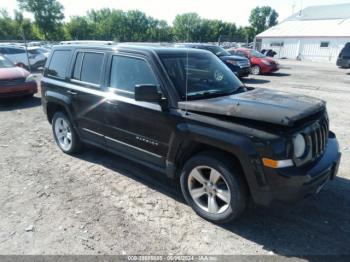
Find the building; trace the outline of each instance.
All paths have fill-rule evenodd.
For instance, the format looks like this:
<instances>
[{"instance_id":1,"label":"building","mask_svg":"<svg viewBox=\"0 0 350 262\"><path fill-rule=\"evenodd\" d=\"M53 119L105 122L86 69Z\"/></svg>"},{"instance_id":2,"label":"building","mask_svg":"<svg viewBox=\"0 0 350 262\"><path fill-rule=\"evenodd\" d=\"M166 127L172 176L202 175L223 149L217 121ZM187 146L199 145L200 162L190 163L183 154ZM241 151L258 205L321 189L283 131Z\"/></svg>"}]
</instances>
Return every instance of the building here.
<instances>
[{"instance_id":1,"label":"building","mask_svg":"<svg viewBox=\"0 0 350 262\"><path fill-rule=\"evenodd\" d=\"M272 49L277 52L276 58L284 58L306 60L335 62L341 50L347 42L350 42L350 3L345 4L320 6L314 6L308 7L293 15L277 25L267 30L256 36L257 46L261 49Z\"/></svg>"}]
</instances>

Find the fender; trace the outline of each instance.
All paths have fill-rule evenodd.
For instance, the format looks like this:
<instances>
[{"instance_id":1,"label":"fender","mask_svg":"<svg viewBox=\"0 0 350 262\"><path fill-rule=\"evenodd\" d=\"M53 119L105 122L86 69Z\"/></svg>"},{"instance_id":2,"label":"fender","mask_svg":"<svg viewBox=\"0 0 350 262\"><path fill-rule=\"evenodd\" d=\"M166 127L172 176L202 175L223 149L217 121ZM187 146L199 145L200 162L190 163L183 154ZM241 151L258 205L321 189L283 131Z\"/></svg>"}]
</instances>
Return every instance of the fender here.
<instances>
[{"instance_id":1,"label":"fender","mask_svg":"<svg viewBox=\"0 0 350 262\"><path fill-rule=\"evenodd\" d=\"M241 165L249 186L255 187L260 180L261 172L257 172L261 167L259 166L258 153L256 150L256 146L250 138L246 136L232 132L228 132L222 129L215 129L195 124L181 123L183 124L178 125L176 134L172 137L167 159L167 169L173 171L177 169L176 163L179 156L192 142L210 146L226 152L233 155L237 158ZM179 175L175 173L174 176Z\"/></svg>"},{"instance_id":2,"label":"fender","mask_svg":"<svg viewBox=\"0 0 350 262\"><path fill-rule=\"evenodd\" d=\"M74 120L74 110L72 105L72 101L70 97L62 95L61 93L53 91L45 91L45 103L44 107L47 113L47 105L49 103L53 103L57 104L61 106L65 109L67 113L69 118L72 120ZM76 130L75 121L72 121L73 124ZM47 117L49 117L48 114L47 115Z\"/></svg>"}]
</instances>

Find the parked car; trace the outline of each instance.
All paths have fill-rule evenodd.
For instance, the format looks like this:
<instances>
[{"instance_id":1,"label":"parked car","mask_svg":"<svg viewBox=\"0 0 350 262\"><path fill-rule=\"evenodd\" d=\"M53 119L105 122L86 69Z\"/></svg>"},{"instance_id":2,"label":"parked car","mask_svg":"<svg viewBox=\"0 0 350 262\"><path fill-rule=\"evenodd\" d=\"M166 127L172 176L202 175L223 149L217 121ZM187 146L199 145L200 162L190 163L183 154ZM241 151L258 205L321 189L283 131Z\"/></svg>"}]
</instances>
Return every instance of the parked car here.
<instances>
[{"instance_id":1,"label":"parked car","mask_svg":"<svg viewBox=\"0 0 350 262\"><path fill-rule=\"evenodd\" d=\"M26 50L24 47L20 46L0 46L0 53L9 59L14 63L22 66L27 69L29 69L28 63L28 59L29 59L30 69L33 70L40 70L44 66L50 51L44 48L40 47L28 47L27 49L28 53L28 57L27 58Z\"/></svg>"},{"instance_id":2,"label":"parked car","mask_svg":"<svg viewBox=\"0 0 350 262\"><path fill-rule=\"evenodd\" d=\"M180 181L182 192L188 204L201 216L210 221L218 223L228 222L238 217L243 211L250 197L258 204L268 205L274 201L295 201L320 191L324 184L336 176L341 156L335 134L329 130L329 122L325 102L316 98L259 88L247 88L240 81L217 57L209 52L196 49L125 45L56 45L46 64L42 81L42 104L48 120L52 125L53 135L58 146L64 153L71 154L79 152L83 143L94 145L122 156L164 173L167 177Z\"/></svg>"},{"instance_id":3,"label":"parked car","mask_svg":"<svg viewBox=\"0 0 350 262\"><path fill-rule=\"evenodd\" d=\"M338 58L337 61L337 66L343 68L350 68L350 42L348 43L347 43L340 53Z\"/></svg>"},{"instance_id":4,"label":"parked car","mask_svg":"<svg viewBox=\"0 0 350 262\"><path fill-rule=\"evenodd\" d=\"M272 58L278 53L276 52L272 49L264 49L260 51L262 52L261 53L267 56L268 57L272 57Z\"/></svg>"},{"instance_id":5,"label":"parked car","mask_svg":"<svg viewBox=\"0 0 350 262\"><path fill-rule=\"evenodd\" d=\"M279 70L279 65L274 59L263 54L253 49L242 48L238 48L236 49L230 49L227 51L231 54L246 57L250 60L251 66L251 72L253 75L266 74L275 72Z\"/></svg>"},{"instance_id":6,"label":"parked car","mask_svg":"<svg viewBox=\"0 0 350 262\"><path fill-rule=\"evenodd\" d=\"M241 56L232 55L226 51L226 50L219 46L210 44L198 44L196 43L194 44L187 43L185 44L176 45L179 47L183 47L201 49L206 50L211 52L221 59L231 70L236 75L241 78L241 77L245 77L249 76L250 72L250 63L248 59L240 57Z\"/></svg>"},{"instance_id":7,"label":"parked car","mask_svg":"<svg viewBox=\"0 0 350 262\"><path fill-rule=\"evenodd\" d=\"M6 97L27 96L31 96L37 93L37 84L32 77L28 71L20 67L16 67L11 61L4 57L5 56L0 55L0 97Z\"/></svg>"}]
</instances>

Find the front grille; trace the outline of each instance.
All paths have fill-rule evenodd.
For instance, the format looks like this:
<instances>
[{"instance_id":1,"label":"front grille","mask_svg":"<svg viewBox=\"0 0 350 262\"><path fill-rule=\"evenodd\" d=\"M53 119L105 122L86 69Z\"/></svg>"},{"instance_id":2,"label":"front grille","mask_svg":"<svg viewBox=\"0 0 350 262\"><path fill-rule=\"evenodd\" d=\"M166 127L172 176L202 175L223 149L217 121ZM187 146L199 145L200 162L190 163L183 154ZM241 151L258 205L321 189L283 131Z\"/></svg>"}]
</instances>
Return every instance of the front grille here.
<instances>
[{"instance_id":1,"label":"front grille","mask_svg":"<svg viewBox=\"0 0 350 262\"><path fill-rule=\"evenodd\" d=\"M317 158L323 154L327 144L328 140L328 136L329 128L328 123L329 122L326 121L322 122L317 122L313 127L311 131L307 136L308 144L310 152L311 150L311 155L312 159L316 159Z\"/></svg>"},{"instance_id":2,"label":"front grille","mask_svg":"<svg viewBox=\"0 0 350 262\"><path fill-rule=\"evenodd\" d=\"M319 120L317 120L300 132L304 135L306 142L307 149L305 155L301 158L293 158L297 166L301 166L308 163L312 163L320 157L322 156L325 151L328 142L329 132L329 124L327 114Z\"/></svg>"},{"instance_id":3,"label":"front grille","mask_svg":"<svg viewBox=\"0 0 350 262\"><path fill-rule=\"evenodd\" d=\"M246 61L238 61L238 65L241 67L250 67L250 63L247 59Z\"/></svg>"},{"instance_id":4,"label":"front grille","mask_svg":"<svg viewBox=\"0 0 350 262\"><path fill-rule=\"evenodd\" d=\"M0 87L3 86L13 86L24 83L25 82L25 78L16 78L18 79L4 80L0 80Z\"/></svg>"}]
</instances>

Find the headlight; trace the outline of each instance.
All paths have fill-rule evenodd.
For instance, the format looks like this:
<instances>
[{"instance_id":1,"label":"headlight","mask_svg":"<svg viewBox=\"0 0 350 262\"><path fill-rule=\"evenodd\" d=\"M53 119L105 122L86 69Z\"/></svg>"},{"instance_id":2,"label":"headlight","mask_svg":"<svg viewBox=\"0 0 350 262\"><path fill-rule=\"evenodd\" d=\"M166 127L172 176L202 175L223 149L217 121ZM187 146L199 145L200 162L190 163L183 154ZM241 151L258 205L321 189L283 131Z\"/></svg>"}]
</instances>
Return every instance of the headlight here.
<instances>
[{"instance_id":1,"label":"headlight","mask_svg":"<svg viewBox=\"0 0 350 262\"><path fill-rule=\"evenodd\" d=\"M231 60L226 60L227 63L234 65L238 65L237 61Z\"/></svg>"},{"instance_id":2,"label":"headlight","mask_svg":"<svg viewBox=\"0 0 350 262\"><path fill-rule=\"evenodd\" d=\"M293 139L294 155L296 158L300 158L304 155L306 148L306 144L304 136L300 134L297 134Z\"/></svg>"},{"instance_id":3,"label":"headlight","mask_svg":"<svg viewBox=\"0 0 350 262\"><path fill-rule=\"evenodd\" d=\"M261 60L264 64L270 66L272 64L270 62L265 60Z\"/></svg>"}]
</instances>

